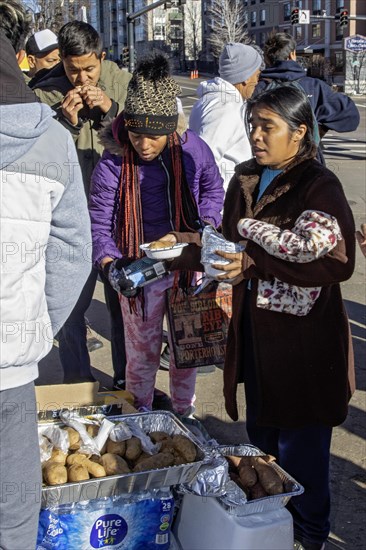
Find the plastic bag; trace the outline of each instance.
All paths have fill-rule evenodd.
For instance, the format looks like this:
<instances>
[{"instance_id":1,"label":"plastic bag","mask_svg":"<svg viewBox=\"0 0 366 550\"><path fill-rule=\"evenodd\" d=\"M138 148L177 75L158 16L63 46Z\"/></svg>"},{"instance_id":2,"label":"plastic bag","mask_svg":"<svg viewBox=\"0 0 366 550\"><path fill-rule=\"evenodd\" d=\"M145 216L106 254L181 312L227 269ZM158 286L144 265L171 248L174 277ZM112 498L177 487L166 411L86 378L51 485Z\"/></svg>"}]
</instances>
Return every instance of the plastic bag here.
<instances>
[{"instance_id":1,"label":"plastic bag","mask_svg":"<svg viewBox=\"0 0 366 550\"><path fill-rule=\"evenodd\" d=\"M118 550L140 550L144 548L151 550L168 550L170 543L170 532L173 516L174 500L169 488L138 493L79 502L41 510L38 531L36 550L93 550L99 548Z\"/></svg>"},{"instance_id":2,"label":"plastic bag","mask_svg":"<svg viewBox=\"0 0 366 550\"><path fill-rule=\"evenodd\" d=\"M200 289L201 290L211 281L220 275L225 275L225 271L221 271L212 267L212 264L217 264L226 265L232 262L216 254L216 251L220 251L230 253L242 252L245 248L245 246L241 244L228 241L211 226L205 226L202 235L202 241L201 262L204 266L206 275L208 281L204 282ZM230 282L230 279L225 279L225 282Z\"/></svg>"}]
</instances>

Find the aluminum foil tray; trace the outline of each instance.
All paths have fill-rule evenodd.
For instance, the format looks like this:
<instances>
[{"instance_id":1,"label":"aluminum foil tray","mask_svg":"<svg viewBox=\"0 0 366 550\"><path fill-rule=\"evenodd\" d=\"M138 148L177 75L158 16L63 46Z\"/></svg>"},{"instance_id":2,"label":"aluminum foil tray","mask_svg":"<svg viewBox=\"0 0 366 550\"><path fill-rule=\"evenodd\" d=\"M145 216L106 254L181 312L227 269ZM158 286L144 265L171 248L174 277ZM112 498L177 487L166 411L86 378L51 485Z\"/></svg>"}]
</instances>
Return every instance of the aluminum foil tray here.
<instances>
[{"instance_id":1,"label":"aluminum foil tray","mask_svg":"<svg viewBox=\"0 0 366 550\"><path fill-rule=\"evenodd\" d=\"M233 480L226 485L227 493L219 498L220 503L232 514L238 516L245 516L251 514L256 514L276 510L283 507L287 504L291 497L302 494L304 490L303 486L301 485L277 464L273 462L269 464L279 475L284 485L285 493L248 501L245 494ZM219 446L215 448L222 456L227 456L231 455L238 456L260 456L265 454L258 448L249 444L244 445L230 446Z\"/></svg>"},{"instance_id":2,"label":"aluminum foil tray","mask_svg":"<svg viewBox=\"0 0 366 550\"><path fill-rule=\"evenodd\" d=\"M108 416L108 420L118 422L125 420L136 422L146 433L153 431L164 431L172 435L183 435L190 439L197 447L197 460L192 463L141 472L122 475L118 475L49 487L43 487L42 492L42 509L58 505L118 495L125 493L130 493L172 486L191 481L203 463L205 452L200 442L172 413L163 411L114 416ZM60 420L53 423L60 424ZM42 426L47 425L43 421Z\"/></svg>"}]
</instances>

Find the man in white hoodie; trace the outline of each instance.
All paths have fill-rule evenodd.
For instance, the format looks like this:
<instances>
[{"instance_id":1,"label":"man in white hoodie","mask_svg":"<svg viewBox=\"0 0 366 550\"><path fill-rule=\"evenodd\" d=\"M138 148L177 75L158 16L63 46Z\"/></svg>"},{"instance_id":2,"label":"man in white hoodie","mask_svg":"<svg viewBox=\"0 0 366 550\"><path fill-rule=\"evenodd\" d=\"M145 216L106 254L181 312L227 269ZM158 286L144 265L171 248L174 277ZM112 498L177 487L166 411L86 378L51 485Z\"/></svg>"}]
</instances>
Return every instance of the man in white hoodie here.
<instances>
[{"instance_id":1,"label":"man in white hoodie","mask_svg":"<svg viewBox=\"0 0 366 550\"><path fill-rule=\"evenodd\" d=\"M0 186L1 193L0 212L0 411L0 548L6 550L35 550L42 485L34 382L38 375L38 363L51 349L54 337L69 315L91 270L90 248L90 224L80 167L72 137L54 118L51 108L38 102L36 97L26 84L18 64L24 56L23 46L28 28L26 13L22 5L15 0L0 0Z\"/></svg>"},{"instance_id":2,"label":"man in white hoodie","mask_svg":"<svg viewBox=\"0 0 366 550\"><path fill-rule=\"evenodd\" d=\"M238 43L229 43L224 48L219 60L219 77L201 83L197 91L199 99L192 108L189 123L189 127L203 139L210 146L224 181L225 192L234 171L235 165L252 157L251 149L244 122L245 118L246 100L251 97L258 81L261 66L263 61L261 56L257 50L251 46Z\"/></svg>"}]
</instances>

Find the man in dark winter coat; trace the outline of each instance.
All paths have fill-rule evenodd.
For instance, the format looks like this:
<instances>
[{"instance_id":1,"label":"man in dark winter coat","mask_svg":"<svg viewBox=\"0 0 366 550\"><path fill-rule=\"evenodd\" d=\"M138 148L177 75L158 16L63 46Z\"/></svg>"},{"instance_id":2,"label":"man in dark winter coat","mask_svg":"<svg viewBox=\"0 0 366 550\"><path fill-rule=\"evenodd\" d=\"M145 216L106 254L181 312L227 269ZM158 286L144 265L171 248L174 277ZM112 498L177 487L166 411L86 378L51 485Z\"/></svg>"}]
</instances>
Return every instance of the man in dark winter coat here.
<instances>
[{"instance_id":1,"label":"man in dark winter coat","mask_svg":"<svg viewBox=\"0 0 366 550\"><path fill-rule=\"evenodd\" d=\"M260 79L255 91L255 96L265 89L270 81L277 80L286 82L297 81L304 90L308 97L318 123L321 137L329 130L342 133L356 130L360 121L360 115L352 99L342 93L334 92L327 83L319 79L306 76L306 72L296 60L296 40L287 33L276 33L269 37L264 47L264 57L267 68L261 72Z\"/></svg>"}]
</instances>

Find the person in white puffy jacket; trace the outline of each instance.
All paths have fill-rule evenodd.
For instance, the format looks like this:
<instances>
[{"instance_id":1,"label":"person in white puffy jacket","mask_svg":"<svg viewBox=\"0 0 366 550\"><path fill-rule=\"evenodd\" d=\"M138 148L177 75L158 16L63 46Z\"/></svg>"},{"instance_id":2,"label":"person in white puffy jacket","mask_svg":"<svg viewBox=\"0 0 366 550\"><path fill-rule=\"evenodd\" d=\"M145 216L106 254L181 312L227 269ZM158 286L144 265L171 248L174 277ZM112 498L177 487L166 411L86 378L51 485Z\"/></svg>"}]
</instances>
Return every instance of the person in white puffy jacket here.
<instances>
[{"instance_id":1,"label":"person in white puffy jacket","mask_svg":"<svg viewBox=\"0 0 366 550\"><path fill-rule=\"evenodd\" d=\"M34 381L38 376L38 363L51 349L54 336L70 314L91 269L90 250L90 223L80 168L71 134L53 119L53 112L48 106L38 103L36 97L26 84L18 64L24 56L23 43L27 30L26 14L21 4L15 0L0 1L0 187L1 191L0 214L0 301L1 305L0 348L0 548L9 549L35 550L42 486Z\"/></svg>"},{"instance_id":2,"label":"person in white puffy jacket","mask_svg":"<svg viewBox=\"0 0 366 550\"><path fill-rule=\"evenodd\" d=\"M262 57L254 47L238 43L229 43L224 48L219 60L219 72L220 76L201 83L197 90L198 100L193 106L189 121L189 127L207 143L212 151L224 182L225 191L234 173L235 165L252 158L252 152L244 125L246 105L246 100L251 97L258 82L262 61Z\"/></svg>"}]
</instances>

